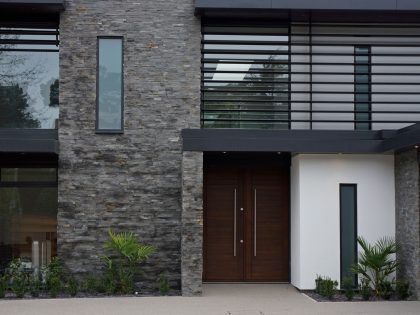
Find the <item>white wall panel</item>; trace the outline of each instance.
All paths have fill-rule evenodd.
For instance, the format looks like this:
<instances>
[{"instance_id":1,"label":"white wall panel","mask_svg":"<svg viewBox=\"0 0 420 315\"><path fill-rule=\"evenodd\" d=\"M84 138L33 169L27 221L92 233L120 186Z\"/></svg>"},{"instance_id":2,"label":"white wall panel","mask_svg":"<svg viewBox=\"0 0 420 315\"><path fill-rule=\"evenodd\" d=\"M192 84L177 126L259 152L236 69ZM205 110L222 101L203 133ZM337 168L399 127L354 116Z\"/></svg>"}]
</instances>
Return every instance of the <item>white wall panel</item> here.
<instances>
[{"instance_id":1,"label":"white wall panel","mask_svg":"<svg viewBox=\"0 0 420 315\"><path fill-rule=\"evenodd\" d=\"M313 289L316 275L328 276L339 281L340 275L340 240L339 199L339 183L357 184L358 230L358 235L366 237L370 242L386 235L395 237L395 198L394 175L394 157L390 155L342 155L338 154L320 155L311 155L302 154L292 157L291 184L291 279L293 285L300 289Z\"/></svg>"}]
</instances>

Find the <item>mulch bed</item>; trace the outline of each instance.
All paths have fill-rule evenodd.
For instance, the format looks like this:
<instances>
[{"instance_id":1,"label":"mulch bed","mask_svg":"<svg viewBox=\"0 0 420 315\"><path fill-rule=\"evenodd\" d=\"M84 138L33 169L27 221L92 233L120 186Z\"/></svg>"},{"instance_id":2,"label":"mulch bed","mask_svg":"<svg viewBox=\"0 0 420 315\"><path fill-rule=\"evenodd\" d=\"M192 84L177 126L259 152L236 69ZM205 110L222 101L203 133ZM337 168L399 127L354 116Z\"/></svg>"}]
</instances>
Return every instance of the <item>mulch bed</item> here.
<instances>
[{"instance_id":1,"label":"mulch bed","mask_svg":"<svg viewBox=\"0 0 420 315\"><path fill-rule=\"evenodd\" d=\"M332 299L329 299L318 294L313 291L301 291L308 296L318 302L364 302L393 301L401 301L395 296L390 296L392 297L388 300L383 299L379 297L373 296L367 301L364 300L361 295L357 294L354 295L352 300L351 301L347 300L346 296L344 294L338 293L334 295Z\"/></svg>"}]
</instances>

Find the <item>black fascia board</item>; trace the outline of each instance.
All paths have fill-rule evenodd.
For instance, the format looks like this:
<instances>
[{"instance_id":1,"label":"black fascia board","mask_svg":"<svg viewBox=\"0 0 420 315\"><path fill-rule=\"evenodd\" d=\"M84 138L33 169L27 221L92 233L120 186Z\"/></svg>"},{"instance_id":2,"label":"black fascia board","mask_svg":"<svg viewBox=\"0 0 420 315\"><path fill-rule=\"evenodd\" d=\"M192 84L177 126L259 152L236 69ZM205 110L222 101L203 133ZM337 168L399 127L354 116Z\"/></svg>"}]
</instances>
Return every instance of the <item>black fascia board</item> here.
<instances>
[{"instance_id":1,"label":"black fascia board","mask_svg":"<svg viewBox=\"0 0 420 315\"><path fill-rule=\"evenodd\" d=\"M418 0L195 0L195 9L197 13L210 9L270 9L293 10L354 10L391 11L415 11L420 10L420 4Z\"/></svg>"},{"instance_id":2,"label":"black fascia board","mask_svg":"<svg viewBox=\"0 0 420 315\"><path fill-rule=\"evenodd\" d=\"M415 146L420 145L420 123L398 130L397 134L384 140L381 145L381 151L396 150L400 150Z\"/></svg>"},{"instance_id":3,"label":"black fascia board","mask_svg":"<svg viewBox=\"0 0 420 315\"><path fill-rule=\"evenodd\" d=\"M24 6L31 7L37 7L41 8L42 7L57 11L57 12L62 11L63 11L65 7L64 0L0 0L0 6L5 7L16 7L20 6L20 7Z\"/></svg>"},{"instance_id":4,"label":"black fascia board","mask_svg":"<svg viewBox=\"0 0 420 315\"><path fill-rule=\"evenodd\" d=\"M0 129L0 153L42 153L59 154L58 131L54 129L50 130L34 129Z\"/></svg>"},{"instance_id":5,"label":"black fascia board","mask_svg":"<svg viewBox=\"0 0 420 315\"><path fill-rule=\"evenodd\" d=\"M183 129L182 134L184 151L192 151L213 152L218 151L241 152L281 152L304 153L378 153L382 151L382 144L384 133L380 131L311 130L251 130L229 129ZM397 132L390 131L385 135L389 137Z\"/></svg>"}]
</instances>

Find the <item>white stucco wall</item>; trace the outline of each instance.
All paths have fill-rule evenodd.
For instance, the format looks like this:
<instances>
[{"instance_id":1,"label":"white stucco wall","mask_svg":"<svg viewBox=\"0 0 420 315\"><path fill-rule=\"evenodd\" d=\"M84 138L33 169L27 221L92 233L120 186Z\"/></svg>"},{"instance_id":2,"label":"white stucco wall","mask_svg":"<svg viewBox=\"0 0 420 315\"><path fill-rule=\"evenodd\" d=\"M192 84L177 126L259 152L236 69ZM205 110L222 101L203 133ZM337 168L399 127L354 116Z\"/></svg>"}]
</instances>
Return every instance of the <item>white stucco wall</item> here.
<instances>
[{"instance_id":1,"label":"white stucco wall","mask_svg":"<svg viewBox=\"0 0 420 315\"><path fill-rule=\"evenodd\" d=\"M357 184L357 215L358 235L365 237L369 241L374 241L386 235L395 237L395 198L394 175L394 155L349 155L331 154L325 155L302 154L292 157L291 180L291 283L299 289L313 289L316 275L328 276L338 281L340 277L340 232L339 209L339 183Z\"/></svg>"}]
</instances>

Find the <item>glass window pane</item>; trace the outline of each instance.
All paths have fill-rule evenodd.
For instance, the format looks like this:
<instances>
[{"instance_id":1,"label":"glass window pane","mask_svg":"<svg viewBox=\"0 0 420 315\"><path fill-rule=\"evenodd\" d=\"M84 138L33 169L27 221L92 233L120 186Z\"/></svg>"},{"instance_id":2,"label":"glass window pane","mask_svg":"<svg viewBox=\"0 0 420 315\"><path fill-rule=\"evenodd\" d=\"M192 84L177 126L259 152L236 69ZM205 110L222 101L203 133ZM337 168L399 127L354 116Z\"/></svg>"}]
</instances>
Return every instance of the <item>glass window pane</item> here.
<instances>
[{"instance_id":1,"label":"glass window pane","mask_svg":"<svg viewBox=\"0 0 420 315\"><path fill-rule=\"evenodd\" d=\"M0 190L0 271L3 270L14 257L20 257L23 261L26 268L31 269L37 269L49 262L52 257L56 255L57 249L57 187L44 188L42 187L28 187L20 188L14 187L8 188L2 187Z\"/></svg>"},{"instance_id":2,"label":"glass window pane","mask_svg":"<svg viewBox=\"0 0 420 315\"><path fill-rule=\"evenodd\" d=\"M121 38L99 38L98 59L98 109L98 115L97 130L122 130L122 115L123 97L122 82L123 78L122 65L123 62L122 47L123 42Z\"/></svg>"},{"instance_id":3,"label":"glass window pane","mask_svg":"<svg viewBox=\"0 0 420 315\"><path fill-rule=\"evenodd\" d=\"M18 35L21 33L33 31L29 29L20 29L0 28L0 47L0 128L31 128L54 129L59 115L59 58L58 47L50 42L56 40L56 35L44 35L43 32L51 32L51 30L36 30L41 34L33 35ZM36 41L37 44L20 44L22 40Z\"/></svg>"},{"instance_id":4,"label":"glass window pane","mask_svg":"<svg viewBox=\"0 0 420 315\"><path fill-rule=\"evenodd\" d=\"M2 168L0 172L1 172L1 182L57 182L57 172L56 168Z\"/></svg>"},{"instance_id":5,"label":"glass window pane","mask_svg":"<svg viewBox=\"0 0 420 315\"><path fill-rule=\"evenodd\" d=\"M357 212L356 185L340 185L340 231L341 265L341 281L346 277L350 276L353 277L354 285L356 285L357 278L350 272L351 265L355 263L357 258L357 253L356 249L357 243Z\"/></svg>"},{"instance_id":6,"label":"glass window pane","mask_svg":"<svg viewBox=\"0 0 420 315\"><path fill-rule=\"evenodd\" d=\"M369 64L370 62L370 47L357 47L356 45L355 50L355 111L366 111L366 114L355 113L355 120L357 121L361 120L365 121L369 121L371 119L370 108L371 94L370 96L371 88L371 68ZM371 122L355 122L355 129L359 130L367 130L371 129Z\"/></svg>"}]
</instances>

